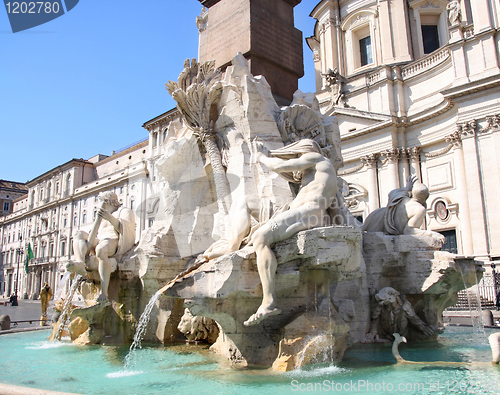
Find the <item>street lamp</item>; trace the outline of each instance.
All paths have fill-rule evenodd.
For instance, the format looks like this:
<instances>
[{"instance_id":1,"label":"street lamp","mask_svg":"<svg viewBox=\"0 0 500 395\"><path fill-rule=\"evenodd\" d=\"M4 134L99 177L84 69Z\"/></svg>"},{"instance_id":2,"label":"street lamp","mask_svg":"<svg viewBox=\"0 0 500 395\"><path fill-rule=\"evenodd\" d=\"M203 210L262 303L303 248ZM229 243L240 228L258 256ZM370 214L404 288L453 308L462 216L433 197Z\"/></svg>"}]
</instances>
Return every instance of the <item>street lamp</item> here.
<instances>
[{"instance_id":1,"label":"street lamp","mask_svg":"<svg viewBox=\"0 0 500 395\"><path fill-rule=\"evenodd\" d=\"M15 288L15 295L13 300L12 301L11 306L18 306L18 291L19 277L19 273L21 257L22 256L24 252L22 248L21 247L21 240L19 246L16 250L18 259L17 260L17 270Z\"/></svg>"}]
</instances>

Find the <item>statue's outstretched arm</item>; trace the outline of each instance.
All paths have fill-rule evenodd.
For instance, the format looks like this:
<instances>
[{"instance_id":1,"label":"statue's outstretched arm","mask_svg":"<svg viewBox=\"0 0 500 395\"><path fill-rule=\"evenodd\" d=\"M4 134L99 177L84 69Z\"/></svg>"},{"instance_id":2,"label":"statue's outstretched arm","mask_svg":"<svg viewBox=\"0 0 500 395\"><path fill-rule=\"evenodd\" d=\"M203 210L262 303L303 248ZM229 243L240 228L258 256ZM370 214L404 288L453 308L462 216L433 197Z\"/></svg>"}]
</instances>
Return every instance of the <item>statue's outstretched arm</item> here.
<instances>
[{"instance_id":1,"label":"statue's outstretched arm","mask_svg":"<svg viewBox=\"0 0 500 395\"><path fill-rule=\"evenodd\" d=\"M259 152L256 157L259 162L263 164L271 170L277 173L301 171L312 167L324 159L322 155L315 153L309 153L305 154L298 158L296 158L285 160L278 158L270 158Z\"/></svg>"}]
</instances>

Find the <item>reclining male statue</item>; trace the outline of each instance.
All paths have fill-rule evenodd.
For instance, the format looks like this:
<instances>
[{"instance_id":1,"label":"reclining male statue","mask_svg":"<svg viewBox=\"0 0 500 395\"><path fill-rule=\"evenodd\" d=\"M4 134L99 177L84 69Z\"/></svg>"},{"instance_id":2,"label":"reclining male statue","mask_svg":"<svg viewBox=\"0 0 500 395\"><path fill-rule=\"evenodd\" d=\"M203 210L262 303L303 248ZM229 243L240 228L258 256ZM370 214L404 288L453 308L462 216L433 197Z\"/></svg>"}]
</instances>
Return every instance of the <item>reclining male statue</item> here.
<instances>
[{"instance_id":1,"label":"reclining male statue","mask_svg":"<svg viewBox=\"0 0 500 395\"><path fill-rule=\"evenodd\" d=\"M74 235L74 248L75 261L70 261L66 266L67 270L89 278L92 271L98 270L101 283L101 292L97 301L108 301L108 291L110 276L117 268L117 263L123 254L132 248L135 242L135 216L132 210L121 206L115 193L111 192L104 192L99 195L101 206L97 213L97 217L90 233L79 231ZM94 255L94 260L89 254ZM97 265L94 261L97 257Z\"/></svg>"},{"instance_id":2,"label":"reclining male statue","mask_svg":"<svg viewBox=\"0 0 500 395\"><path fill-rule=\"evenodd\" d=\"M428 188L423 184L417 181L416 176L408 176L406 187L394 190L389 193L387 206L373 211L366 219L363 225L363 230L370 232L383 232L390 235L418 235L435 237L441 240L445 237L434 231L419 229L425 220L426 210L426 201L429 196Z\"/></svg>"},{"instance_id":3,"label":"reclining male statue","mask_svg":"<svg viewBox=\"0 0 500 395\"><path fill-rule=\"evenodd\" d=\"M203 255L209 260L239 249L244 238L250 233L251 241L255 249L258 270L263 290L263 298L260 308L243 324L247 326L258 324L266 318L280 313L275 294L275 282L277 262L271 247L274 243L287 239L300 231L329 224L327 212L337 193L337 178L336 171L330 160L324 156L322 149L316 141L309 139L303 139L277 150L269 151L258 142L253 142L256 158L259 162L280 175L287 181L300 184L299 192L292 202L274 211L271 204L264 204L255 198L249 198L232 206L230 214L233 226L231 240L220 240L212 245ZM257 230L251 229L251 215L261 223Z\"/></svg>"}]
</instances>

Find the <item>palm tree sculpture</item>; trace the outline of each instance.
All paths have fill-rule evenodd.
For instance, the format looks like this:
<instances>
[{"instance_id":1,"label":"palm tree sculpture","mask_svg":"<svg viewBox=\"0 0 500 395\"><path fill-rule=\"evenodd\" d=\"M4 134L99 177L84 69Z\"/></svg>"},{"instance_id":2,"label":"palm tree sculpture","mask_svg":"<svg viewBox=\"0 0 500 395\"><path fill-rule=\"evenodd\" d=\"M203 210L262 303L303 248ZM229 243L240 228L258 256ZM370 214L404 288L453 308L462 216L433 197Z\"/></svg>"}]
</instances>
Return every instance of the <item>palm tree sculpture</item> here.
<instances>
[{"instance_id":1,"label":"palm tree sculpture","mask_svg":"<svg viewBox=\"0 0 500 395\"><path fill-rule=\"evenodd\" d=\"M223 166L220 152L215 139L216 135L214 128L215 122L218 117L218 104L222 91L221 73L219 69L215 69L215 60L207 61L199 65L196 59L191 60L187 59L184 64L184 69L180 74L177 82L170 81L164 85L177 103L177 107L184 118L186 124L203 144L207 152L212 168L219 212L222 216L219 229L221 237L225 237L225 228L224 224L228 214L228 206L229 190L225 171Z\"/></svg>"}]
</instances>

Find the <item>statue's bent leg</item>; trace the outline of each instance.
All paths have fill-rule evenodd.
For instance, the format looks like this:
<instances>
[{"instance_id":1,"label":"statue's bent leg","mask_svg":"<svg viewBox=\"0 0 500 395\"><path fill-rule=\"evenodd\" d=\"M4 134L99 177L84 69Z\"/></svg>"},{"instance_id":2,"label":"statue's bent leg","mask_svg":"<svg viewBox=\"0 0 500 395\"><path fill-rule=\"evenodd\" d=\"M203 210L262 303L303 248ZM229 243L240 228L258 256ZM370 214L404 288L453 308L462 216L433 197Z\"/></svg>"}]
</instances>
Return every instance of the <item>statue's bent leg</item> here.
<instances>
[{"instance_id":1,"label":"statue's bent leg","mask_svg":"<svg viewBox=\"0 0 500 395\"><path fill-rule=\"evenodd\" d=\"M266 318L281 313L277 301L275 292L276 284L276 277L277 261L271 247L275 242L285 240L302 230L310 228L314 218L317 217L317 210L310 210L298 208L282 212L274 218L270 220L255 233L252 238L257 257L257 266L262 285L263 293L263 299L261 305L256 312L243 324L248 326L257 324Z\"/></svg>"},{"instance_id":2,"label":"statue's bent leg","mask_svg":"<svg viewBox=\"0 0 500 395\"><path fill-rule=\"evenodd\" d=\"M245 199L235 202L231 208L230 213L231 221L232 225L230 238L229 240L221 239L210 246L204 253L204 257L210 260L218 257L238 250L239 249L244 238L249 232L251 221L249 208Z\"/></svg>"},{"instance_id":3,"label":"statue's bent leg","mask_svg":"<svg viewBox=\"0 0 500 395\"><path fill-rule=\"evenodd\" d=\"M66 266L66 269L71 272L86 276L87 272L85 266L85 261L86 257L90 250L92 246L89 246L88 241L88 233L83 231L79 231L75 233L73 240L73 252L75 257L74 261L69 261Z\"/></svg>"},{"instance_id":4,"label":"statue's bent leg","mask_svg":"<svg viewBox=\"0 0 500 395\"><path fill-rule=\"evenodd\" d=\"M109 283L111 272L111 264L108 258L115 254L118 246L118 239L106 239L98 243L96 247L96 256L98 260L98 269L101 281L101 293L97 300L102 301L108 300L108 291Z\"/></svg>"}]
</instances>

